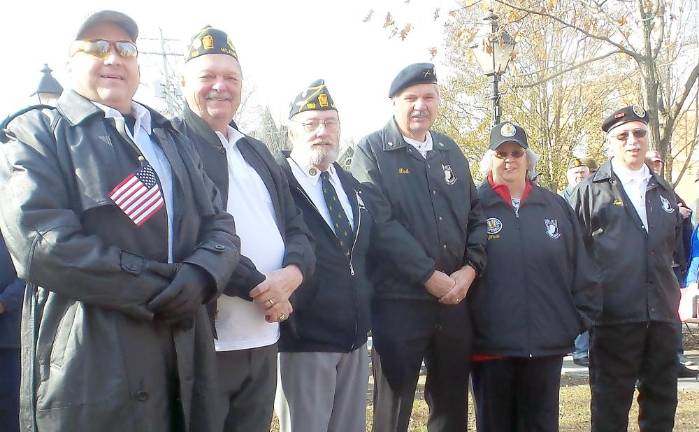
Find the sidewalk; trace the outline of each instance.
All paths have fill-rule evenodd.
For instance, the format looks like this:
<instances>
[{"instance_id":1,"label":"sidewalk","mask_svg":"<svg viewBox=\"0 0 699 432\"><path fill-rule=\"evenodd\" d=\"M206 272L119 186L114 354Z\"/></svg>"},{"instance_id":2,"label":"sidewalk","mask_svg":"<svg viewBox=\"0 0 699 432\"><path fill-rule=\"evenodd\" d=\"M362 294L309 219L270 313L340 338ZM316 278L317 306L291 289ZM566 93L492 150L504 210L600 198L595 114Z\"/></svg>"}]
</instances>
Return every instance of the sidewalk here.
<instances>
[{"instance_id":1,"label":"sidewalk","mask_svg":"<svg viewBox=\"0 0 699 432\"><path fill-rule=\"evenodd\" d=\"M562 377L567 377L577 379L588 379L588 368L574 364L571 356L566 356L563 362L562 373ZM680 378L678 381L678 391L699 391L699 380L692 378ZM694 364L688 367L695 369L699 369L699 351L696 350L692 351L686 351L685 356L688 361L692 361Z\"/></svg>"}]
</instances>

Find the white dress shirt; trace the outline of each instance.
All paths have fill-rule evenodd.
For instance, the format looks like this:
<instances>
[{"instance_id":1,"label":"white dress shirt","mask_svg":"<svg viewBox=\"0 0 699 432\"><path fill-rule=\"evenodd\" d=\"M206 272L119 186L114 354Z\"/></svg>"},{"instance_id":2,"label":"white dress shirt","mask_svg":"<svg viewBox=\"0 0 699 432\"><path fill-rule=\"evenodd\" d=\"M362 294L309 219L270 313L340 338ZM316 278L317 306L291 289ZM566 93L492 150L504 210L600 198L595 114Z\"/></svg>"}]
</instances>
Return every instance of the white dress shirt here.
<instances>
[{"instance_id":1,"label":"white dress shirt","mask_svg":"<svg viewBox=\"0 0 699 432\"><path fill-rule=\"evenodd\" d=\"M295 177L304 190L308 195L329 227L335 232L334 225L323 194L322 187L322 182L320 178L321 171L317 169L308 163L303 164L294 159L292 152L292 157L287 158ZM354 230L353 213L351 205L333 165L331 164L328 169L330 183L332 184L336 191L339 200L351 226Z\"/></svg>"},{"instance_id":2,"label":"white dress shirt","mask_svg":"<svg viewBox=\"0 0 699 432\"><path fill-rule=\"evenodd\" d=\"M168 262L173 262L174 218L175 210L174 203L172 173L170 163L159 145L151 139L151 116L149 110L136 102L132 102L132 114L135 119L134 130L133 134L127 126L126 132L136 145L146 160L156 172L164 198L168 224ZM97 103L93 101L94 104L105 112L105 118L123 118L123 115L117 110L108 106Z\"/></svg>"},{"instance_id":3,"label":"white dress shirt","mask_svg":"<svg viewBox=\"0 0 699 432\"><path fill-rule=\"evenodd\" d=\"M635 209L643 224L644 229L648 231L647 215L645 202L647 188L649 180L652 176L649 169L644 163L639 170L632 170L626 167L613 158L611 161L613 171L619 179L623 187L625 192L631 201Z\"/></svg>"},{"instance_id":4,"label":"white dress shirt","mask_svg":"<svg viewBox=\"0 0 699 432\"><path fill-rule=\"evenodd\" d=\"M236 234L241 238L241 254L249 258L260 272L267 273L281 268L285 251L284 243L277 224L272 200L268 190L258 173L244 159L237 144L238 140L244 136L229 125L227 137L219 132L215 132L225 149L228 166L228 192L227 211L235 218ZM215 342L216 351L227 351L254 348L274 344L279 339L279 323L267 323L263 307L241 298L223 295L219 297L217 302L218 312L216 319L217 338Z\"/></svg>"}]
</instances>

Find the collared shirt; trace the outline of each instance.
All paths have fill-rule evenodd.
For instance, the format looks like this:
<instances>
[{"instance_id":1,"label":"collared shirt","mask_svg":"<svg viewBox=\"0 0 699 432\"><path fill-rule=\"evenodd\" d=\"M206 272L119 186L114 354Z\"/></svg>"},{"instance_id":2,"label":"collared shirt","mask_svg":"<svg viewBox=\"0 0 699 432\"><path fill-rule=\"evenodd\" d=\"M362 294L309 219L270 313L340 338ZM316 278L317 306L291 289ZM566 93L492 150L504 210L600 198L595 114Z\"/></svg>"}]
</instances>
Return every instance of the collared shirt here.
<instances>
[{"instance_id":1,"label":"collared shirt","mask_svg":"<svg viewBox=\"0 0 699 432\"><path fill-rule=\"evenodd\" d=\"M267 273L282 268L285 246L276 222L275 213L270 193L257 171L244 160L237 143L244 135L228 125L227 137L216 130L216 134L226 150L229 184L228 190L227 211L235 218L236 234L241 238L241 254L249 258L260 272ZM227 351L253 348L271 345L279 339L279 324L266 322L264 311L256 304L239 298L224 295L218 298L218 313L216 319L217 338L215 342L216 351Z\"/></svg>"},{"instance_id":2,"label":"collared shirt","mask_svg":"<svg viewBox=\"0 0 699 432\"><path fill-rule=\"evenodd\" d=\"M161 189L163 194L168 223L168 261L173 263L174 221L175 208L174 203L172 173L169 161L160 147L150 136L152 131L151 124L151 116L149 110L136 102L132 102L132 115L135 117L134 134L126 127L127 133L136 145L146 160L153 168L157 174ZM123 118L123 115L117 110L113 108L93 101L94 104L105 112L105 118Z\"/></svg>"},{"instance_id":3,"label":"collared shirt","mask_svg":"<svg viewBox=\"0 0 699 432\"><path fill-rule=\"evenodd\" d=\"M416 148L421 155L425 158L427 157L427 152L433 150L433 142L431 134L428 131L426 135L426 139L424 142L418 141L408 137L404 136L403 137L406 142Z\"/></svg>"},{"instance_id":4,"label":"collared shirt","mask_svg":"<svg viewBox=\"0 0 699 432\"><path fill-rule=\"evenodd\" d=\"M627 195L631 201L637 213L641 220L646 231L648 231L647 215L645 201L646 193L649 180L652 176L649 169L644 163L639 170L632 170L624 166L615 159L617 158L612 158L611 163L613 172L617 175Z\"/></svg>"},{"instance_id":5,"label":"collared shirt","mask_svg":"<svg viewBox=\"0 0 699 432\"><path fill-rule=\"evenodd\" d=\"M292 153L292 157L288 158L293 174L318 210L321 215L331 229L335 232L334 225L323 194L320 176L321 171L317 169L308 163L304 164L294 159ZM343 209L347 216L349 222L354 230L353 213L351 205L335 169L332 163L328 169L330 183L332 184L335 189Z\"/></svg>"}]
</instances>

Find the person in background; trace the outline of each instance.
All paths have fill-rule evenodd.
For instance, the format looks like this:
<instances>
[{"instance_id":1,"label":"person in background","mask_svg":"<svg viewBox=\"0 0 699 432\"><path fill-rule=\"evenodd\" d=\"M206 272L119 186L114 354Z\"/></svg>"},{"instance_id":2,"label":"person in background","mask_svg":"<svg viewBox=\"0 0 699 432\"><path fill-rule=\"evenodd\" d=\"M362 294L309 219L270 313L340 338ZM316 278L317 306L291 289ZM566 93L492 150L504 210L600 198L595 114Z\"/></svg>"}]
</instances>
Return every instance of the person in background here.
<instances>
[{"instance_id":1,"label":"person in background","mask_svg":"<svg viewBox=\"0 0 699 432\"><path fill-rule=\"evenodd\" d=\"M25 282L17 277L12 261L3 238L0 235L0 423L7 432L19 432L19 399L20 377L20 320L25 287Z\"/></svg>"},{"instance_id":2,"label":"person in background","mask_svg":"<svg viewBox=\"0 0 699 432\"><path fill-rule=\"evenodd\" d=\"M673 262L672 267L681 289L686 288L687 272L688 264L690 259L691 253L692 234L693 228L691 220L692 211L680 196L675 191L675 197L682 220L682 234L681 239L682 245L676 253ZM685 358L682 331L682 324L679 320L675 325L678 336L679 343L677 356L679 365L678 378L693 378L699 376L699 371L692 369L688 367L688 362ZM646 163L651 170L658 176L662 176L664 166L664 162L659 151L653 150L648 152L646 159Z\"/></svg>"},{"instance_id":3,"label":"person in background","mask_svg":"<svg viewBox=\"0 0 699 432\"><path fill-rule=\"evenodd\" d=\"M581 331L590 327L601 311L601 292L597 283L595 269L587 254L578 222L571 206L561 197L527 180L527 171L533 169L538 158L529 147L525 130L509 121L492 127L489 148L481 162L481 171L487 180L477 189L488 227L487 258L489 264L472 290L468 301L474 328L474 363L472 377L476 408L477 431L482 432L519 431L558 431L559 390L563 357L569 352L575 338Z\"/></svg>"}]
</instances>

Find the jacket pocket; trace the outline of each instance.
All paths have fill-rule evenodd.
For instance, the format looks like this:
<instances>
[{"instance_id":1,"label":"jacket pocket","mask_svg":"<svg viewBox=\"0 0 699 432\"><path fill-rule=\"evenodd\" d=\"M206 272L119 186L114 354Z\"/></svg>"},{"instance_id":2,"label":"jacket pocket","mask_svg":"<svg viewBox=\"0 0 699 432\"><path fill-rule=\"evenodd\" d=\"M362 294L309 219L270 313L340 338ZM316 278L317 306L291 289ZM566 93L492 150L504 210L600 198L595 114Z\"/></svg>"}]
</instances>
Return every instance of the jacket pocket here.
<instances>
[{"instance_id":1,"label":"jacket pocket","mask_svg":"<svg viewBox=\"0 0 699 432\"><path fill-rule=\"evenodd\" d=\"M79 302L73 302L68 308L61 319L53 342L49 358L51 366L61 368L64 363L65 352L74 335L74 327L77 311L79 306Z\"/></svg>"}]
</instances>

